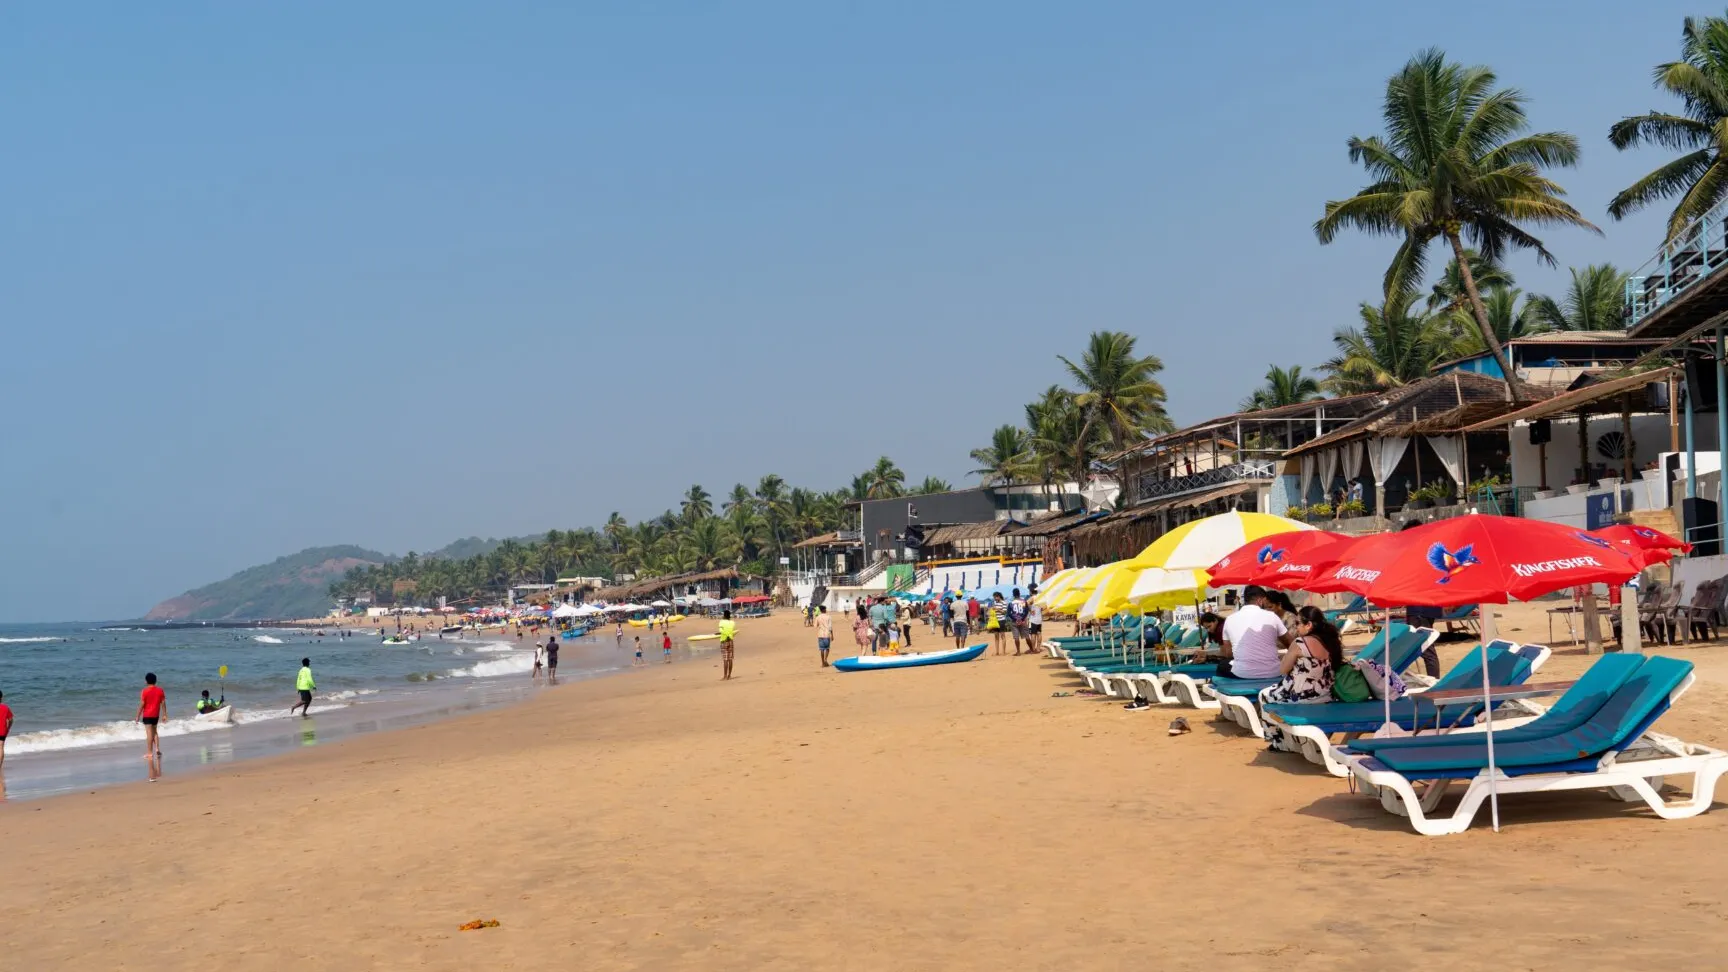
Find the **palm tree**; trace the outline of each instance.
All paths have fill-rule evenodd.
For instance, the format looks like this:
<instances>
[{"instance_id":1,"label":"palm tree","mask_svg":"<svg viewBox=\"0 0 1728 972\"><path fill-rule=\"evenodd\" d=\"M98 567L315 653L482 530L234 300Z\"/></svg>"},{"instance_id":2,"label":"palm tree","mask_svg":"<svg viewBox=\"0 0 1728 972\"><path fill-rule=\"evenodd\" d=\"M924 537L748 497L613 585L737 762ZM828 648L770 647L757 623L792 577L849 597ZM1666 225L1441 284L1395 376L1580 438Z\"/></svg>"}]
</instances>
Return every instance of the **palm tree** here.
<instances>
[{"instance_id":1,"label":"palm tree","mask_svg":"<svg viewBox=\"0 0 1728 972\"><path fill-rule=\"evenodd\" d=\"M1484 291L1484 303L1491 328L1496 338L1502 345L1515 339L1542 332L1549 329L1537 313L1536 301L1528 300L1521 301L1524 292L1517 288L1499 286ZM1453 345L1445 357L1461 357L1479 355L1487 351L1469 311L1460 307L1446 316L1446 322L1454 337Z\"/></svg>"},{"instance_id":2,"label":"palm tree","mask_svg":"<svg viewBox=\"0 0 1728 972\"><path fill-rule=\"evenodd\" d=\"M1728 20L1719 17L1687 18L1683 22L1681 60L1658 65L1654 72L1654 85L1680 99L1681 113L1650 112L1621 119L1610 128L1609 141L1620 151L1646 143L1687 153L1651 171L1615 196L1607 208L1616 221L1658 200L1680 197L1668 219L1666 242L1673 242L1687 226L1728 195L1728 158L1723 157L1724 133L1728 128Z\"/></svg>"},{"instance_id":3,"label":"palm tree","mask_svg":"<svg viewBox=\"0 0 1728 972\"><path fill-rule=\"evenodd\" d=\"M888 456L881 456L874 466L864 474L867 479L866 495L871 499L892 498L904 495L905 474Z\"/></svg>"},{"instance_id":4,"label":"palm tree","mask_svg":"<svg viewBox=\"0 0 1728 972\"><path fill-rule=\"evenodd\" d=\"M1431 312L1448 312L1465 307L1468 299L1458 258L1454 257L1448 261L1440 279L1433 284L1427 300L1427 309ZM1473 278L1479 291L1485 291L1496 286L1511 286L1515 283L1512 273L1504 268L1485 260L1473 248L1466 248L1464 254Z\"/></svg>"},{"instance_id":5,"label":"palm tree","mask_svg":"<svg viewBox=\"0 0 1728 972\"><path fill-rule=\"evenodd\" d=\"M868 472L853 477L847 491L849 500L859 501L870 498L870 480Z\"/></svg>"},{"instance_id":6,"label":"palm tree","mask_svg":"<svg viewBox=\"0 0 1728 972\"><path fill-rule=\"evenodd\" d=\"M691 485L682 498L680 512L682 521L686 524L693 524L711 516L713 508L711 495L701 485Z\"/></svg>"},{"instance_id":7,"label":"palm tree","mask_svg":"<svg viewBox=\"0 0 1728 972\"><path fill-rule=\"evenodd\" d=\"M980 466L971 472L983 477L982 485L1012 485L1028 471L1029 450L1027 434L1024 430L1012 425L1004 424L993 431L990 446L970 451L969 457Z\"/></svg>"},{"instance_id":8,"label":"palm tree","mask_svg":"<svg viewBox=\"0 0 1728 972\"><path fill-rule=\"evenodd\" d=\"M1084 483L1092 454L1103 445L1103 429L1094 425L1088 433L1086 410L1078 405L1072 392L1053 385L1048 387L1038 400L1025 406L1033 464L1048 497L1050 485L1064 479ZM1089 434L1091 441L1083 440Z\"/></svg>"},{"instance_id":9,"label":"palm tree","mask_svg":"<svg viewBox=\"0 0 1728 972\"><path fill-rule=\"evenodd\" d=\"M1336 394L1346 395L1385 390L1427 377L1433 365L1451 355L1455 340L1434 315L1413 310L1417 295L1408 291L1392 296L1380 307L1364 301L1360 306L1361 327L1340 328L1332 338L1338 353L1321 367L1329 373L1328 383Z\"/></svg>"},{"instance_id":10,"label":"palm tree","mask_svg":"<svg viewBox=\"0 0 1728 972\"><path fill-rule=\"evenodd\" d=\"M736 557L739 544L735 535L725 528L719 520L710 517L698 521L682 535L679 546L680 553L689 569L710 570L731 559Z\"/></svg>"},{"instance_id":11,"label":"palm tree","mask_svg":"<svg viewBox=\"0 0 1728 972\"><path fill-rule=\"evenodd\" d=\"M1148 431L1165 431L1172 427L1164 408L1166 393L1155 377L1164 367L1156 356L1136 356L1134 337L1124 332L1101 331L1092 333L1080 365L1058 355L1078 387L1073 400L1085 415L1080 431L1070 446L1076 457L1076 469L1082 483L1089 468L1093 429L1102 428L1119 451Z\"/></svg>"},{"instance_id":12,"label":"palm tree","mask_svg":"<svg viewBox=\"0 0 1728 972\"><path fill-rule=\"evenodd\" d=\"M1620 271L1610 263L1571 269L1571 283L1565 295L1559 300L1546 296L1535 297L1532 302L1536 316L1548 329L1581 331L1614 330L1625 326L1621 315L1625 298L1625 287L1629 274Z\"/></svg>"},{"instance_id":13,"label":"palm tree","mask_svg":"<svg viewBox=\"0 0 1728 972\"><path fill-rule=\"evenodd\" d=\"M615 554L622 549L624 539L628 526L627 521L617 512L611 512L603 528L603 532L610 544L612 550Z\"/></svg>"},{"instance_id":14,"label":"palm tree","mask_svg":"<svg viewBox=\"0 0 1728 972\"><path fill-rule=\"evenodd\" d=\"M1601 232L1561 198L1565 190L1542 174L1542 168L1574 166L1580 154L1575 136L1561 132L1526 134L1525 97L1515 89L1496 89L1497 79L1491 69L1450 64L1438 48L1421 52L1388 81L1383 105L1388 137L1350 138L1349 158L1365 168L1373 181L1349 199L1328 202L1314 230L1323 245L1348 228L1404 238L1383 279L1387 298L1412 290L1422 277L1429 243L1444 238L1459 265L1466 297L1484 341L1508 380L1508 391L1516 400L1520 388L1503 348L1494 337L1462 240L1468 235L1483 259L1498 264L1509 248L1529 249L1550 266L1557 263L1541 241L1524 229L1524 225L1575 226Z\"/></svg>"},{"instance_id":15,"label":"palm tree","mask_svg":"<svg viewBox=\"0 0 1728 972\"><path fill-rule=\"evenodd\" d=\"M912 492L917 495L926 495L951 491L952 487L950 483L938 477L926 477Z\"/></svg>"},{"instance_id":16,"label":"palm tree","mask_svg":"<svg viewBox=\"0 0 1728 972\"><path fill-rule=\"evenodd\" d=\"M1300 364L1287 369L1272 365L1266 374L1264 386L1257 389L1240 404L1240 411L1253 411L1313 401L1323 397L1320 382L1316 378L1303 374Z\"/></svg>"},{"instance_id":17,"label":"palm tree","mask_svg":"<svg viewBox=\"0 0 1728 972\"><path fill-rule=\"evenodd\" d=\"M729 514L735 509L741 506L753 507L755 503L755 498L748 487L741 483L735 485L730 492L728 498L723 505L723 509Z\"/></svg>"}]
</instances>

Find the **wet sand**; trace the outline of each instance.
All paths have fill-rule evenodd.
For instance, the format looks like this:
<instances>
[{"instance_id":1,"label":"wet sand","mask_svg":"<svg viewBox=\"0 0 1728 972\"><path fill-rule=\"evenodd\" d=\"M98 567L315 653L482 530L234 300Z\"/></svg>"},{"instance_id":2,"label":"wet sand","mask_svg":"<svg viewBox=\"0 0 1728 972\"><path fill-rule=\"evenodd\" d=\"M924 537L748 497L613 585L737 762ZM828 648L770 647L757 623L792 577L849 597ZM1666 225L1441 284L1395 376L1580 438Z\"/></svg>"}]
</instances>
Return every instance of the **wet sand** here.
<instances>
[{"instance_id":1,"label":"wet sand","mask_svg":"<svg viewBox=\"0 0 1728 972\"><path fill-rule=\"evenodd\" d=\"M144 784L0 807L0 953L12 968L326 969L999 969L1487 967L1537 968L1720 967L1728 808L1676 823L1589 793L1527 797L1503 806L1504 830L1428 839L1297 757L1272 754L1236 729L1178 709L1125 712L1115 702L1050 694L1075 687L1048 658L988 658L961 666L841 675L817 667L811 631L788 615L742 622L737 681L719 682L717 655L552 689L521 705ZM1700 684L1661 728L1704 743L1728 744L1728 648L1667 649L1700 665ZM1500 632L1544 640L1545 606L1512 608ZM1575 675L1590 659L1564 646L1543 675ZM1170 738L1163 728L1174 714L1189 714L1196 731ZM457 932L473 918L497 918L500 928Z\"/></svg>"}]
</instances>

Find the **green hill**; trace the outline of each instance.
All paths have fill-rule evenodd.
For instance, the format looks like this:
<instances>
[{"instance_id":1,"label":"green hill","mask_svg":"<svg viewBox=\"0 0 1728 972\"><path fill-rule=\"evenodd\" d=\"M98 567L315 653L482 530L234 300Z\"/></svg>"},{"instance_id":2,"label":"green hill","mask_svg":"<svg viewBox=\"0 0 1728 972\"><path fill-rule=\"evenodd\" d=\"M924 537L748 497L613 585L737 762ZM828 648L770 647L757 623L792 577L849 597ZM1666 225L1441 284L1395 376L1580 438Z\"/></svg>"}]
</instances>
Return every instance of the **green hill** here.
<instances>
[{"instance_id":1,"label":"green hill","mask_svg":"<svg viewBox=\"0 0 1728 972\"><path fill-rule=\"evenodd\" d=\"M156 605L146 616L146 620L196 620L281 619L325 616L332 604L327 587L352 567L387 563L395 558L351 544L311 548L237 573L224 580L190 591Z\"/></svg>"}]
</instances>

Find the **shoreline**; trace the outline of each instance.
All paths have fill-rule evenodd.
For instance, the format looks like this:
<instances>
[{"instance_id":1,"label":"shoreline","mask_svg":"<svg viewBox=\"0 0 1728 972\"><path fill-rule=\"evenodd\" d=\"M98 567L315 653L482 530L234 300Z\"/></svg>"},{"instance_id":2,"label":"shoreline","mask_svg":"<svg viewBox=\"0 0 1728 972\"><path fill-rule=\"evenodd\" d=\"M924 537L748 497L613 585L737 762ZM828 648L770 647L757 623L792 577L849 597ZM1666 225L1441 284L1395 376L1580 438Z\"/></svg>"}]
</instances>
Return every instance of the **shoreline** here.
<instances>
[{"instance_id":1,"label":"shoreline","mask_svg":"<svg viewBox=\"0 0 1728 972\"><path fill-rule=\"evenodd\" d=\"M812 633L790 614L741 623L737 680L720 682L716 652L628 677L582 680L509 706L163 779L0 808L0 841L11 865L0 903L10 916L0 947L22 967L125 966L142 954L175 969L334 967L670 969L1111 969L1151 963L1167 969L1365 968L1407 963L1491 942L1518 966L1553 967L1587 949L1598 965L1708 968L1718 944L1722 881L1697 855L1728 835L1724 807L1689 821L1662 822L1630 805L1563 792L1504 802L1500 835L1482 827L1451 838L1422 838L1341 781L1191 710L1125 711L1113 701L1051 694L1074 687L1062 664L1039 655L897 671L839 674L817 667ZM1710 646L1658 649L1698 664L1699 684L1659 727L1683 738L1721 745L1728 665ZM1544 606L1500 620L1502 637L1543 642ZM1559 644L1544 676L1575 677L1592 659ZM1327 918L1320 905L1342 894L1368 917ZM1188 716L1195 731L1173 738L1162 730L1174 713ZM469 934L456 926L480 917L501 925ZM1530 893L1543 896L1538 911L1506 905ZM1442 661L1456 662L1468 643L1446 643ZM1516 866L1483 869L1485 853ZM1180 919L1147 921L1148 906Z\"/></svg>"}]
</instances>

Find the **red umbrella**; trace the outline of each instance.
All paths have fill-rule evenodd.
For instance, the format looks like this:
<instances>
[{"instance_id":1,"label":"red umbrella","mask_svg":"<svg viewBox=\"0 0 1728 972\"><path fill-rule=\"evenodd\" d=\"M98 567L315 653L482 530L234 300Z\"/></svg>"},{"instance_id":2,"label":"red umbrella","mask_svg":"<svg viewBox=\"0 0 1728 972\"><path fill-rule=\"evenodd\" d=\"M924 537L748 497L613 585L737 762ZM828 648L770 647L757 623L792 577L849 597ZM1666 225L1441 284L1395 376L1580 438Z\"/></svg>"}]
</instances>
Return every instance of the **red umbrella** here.
<instances>
[{"instance_id":1,"label":"red umbrella","mask_svg":"<svg viewBox=\"0 0 1728 972\"><path fill-rule=\"evenodd\" d=\"M1324 572L1317 586L1333 585L1362 594L1378 605L1451 607L1464 604L1505 603L1512 598L1527 600L1563 588L1599 582L1619 585L1641 569L1615 543L1594 534L1551 522L1471 513L1404 531L1371 537L1351 547L1345 560ZM1493 827L1499 829L1488 652L1482 651L1483 714ZM1386 721L1391 722L1389 694Z\"/></svg>"},{"instance_id":2,"label":"red umbrella","mask_svg":"<svg viewBox=\"0 0 1728 972\"><path fill-rule=\"evenodd\" d=\"M1351 590L1381 605L1450 607L1464 604L1505 603L1512 599L1528 600L1560 589L1599 582L1619 585L1642 568L1618 545L1598 535L1552 522L1481 514L1472 514L1431 522L1418 528L1366 538L1351 546L1343 559L1325 571L1307 590Z\"/></svg>"},{"instance_id":3,"label":"red umbrella","mask_svg":"<svg viewBox=\"0 0 1728 972\"><path fill-rule=\"evenodd\" d=\"M1594 535L1609 541L1628 556L1640 569L1654 563L1664 563L1672 559L1676 552L1690 552L1692 545L1661 532L1643 526L1618 524L1590 531Z\"/></svg>"},{"instance_id":4,"label":"red umbrella","mask_svg":"<svg viewBox=\"0 0 1728 972\"><path fill-rule=\"evenodd\" d=\"M1307 583L1325 569L1338 562L1360 538L1320 530L1302 530L1276 534L1251 541L1221 559L1208 570L1213 587L1249 585L1287 589L1307 589Z\"/></svg>"}]
</instances>

